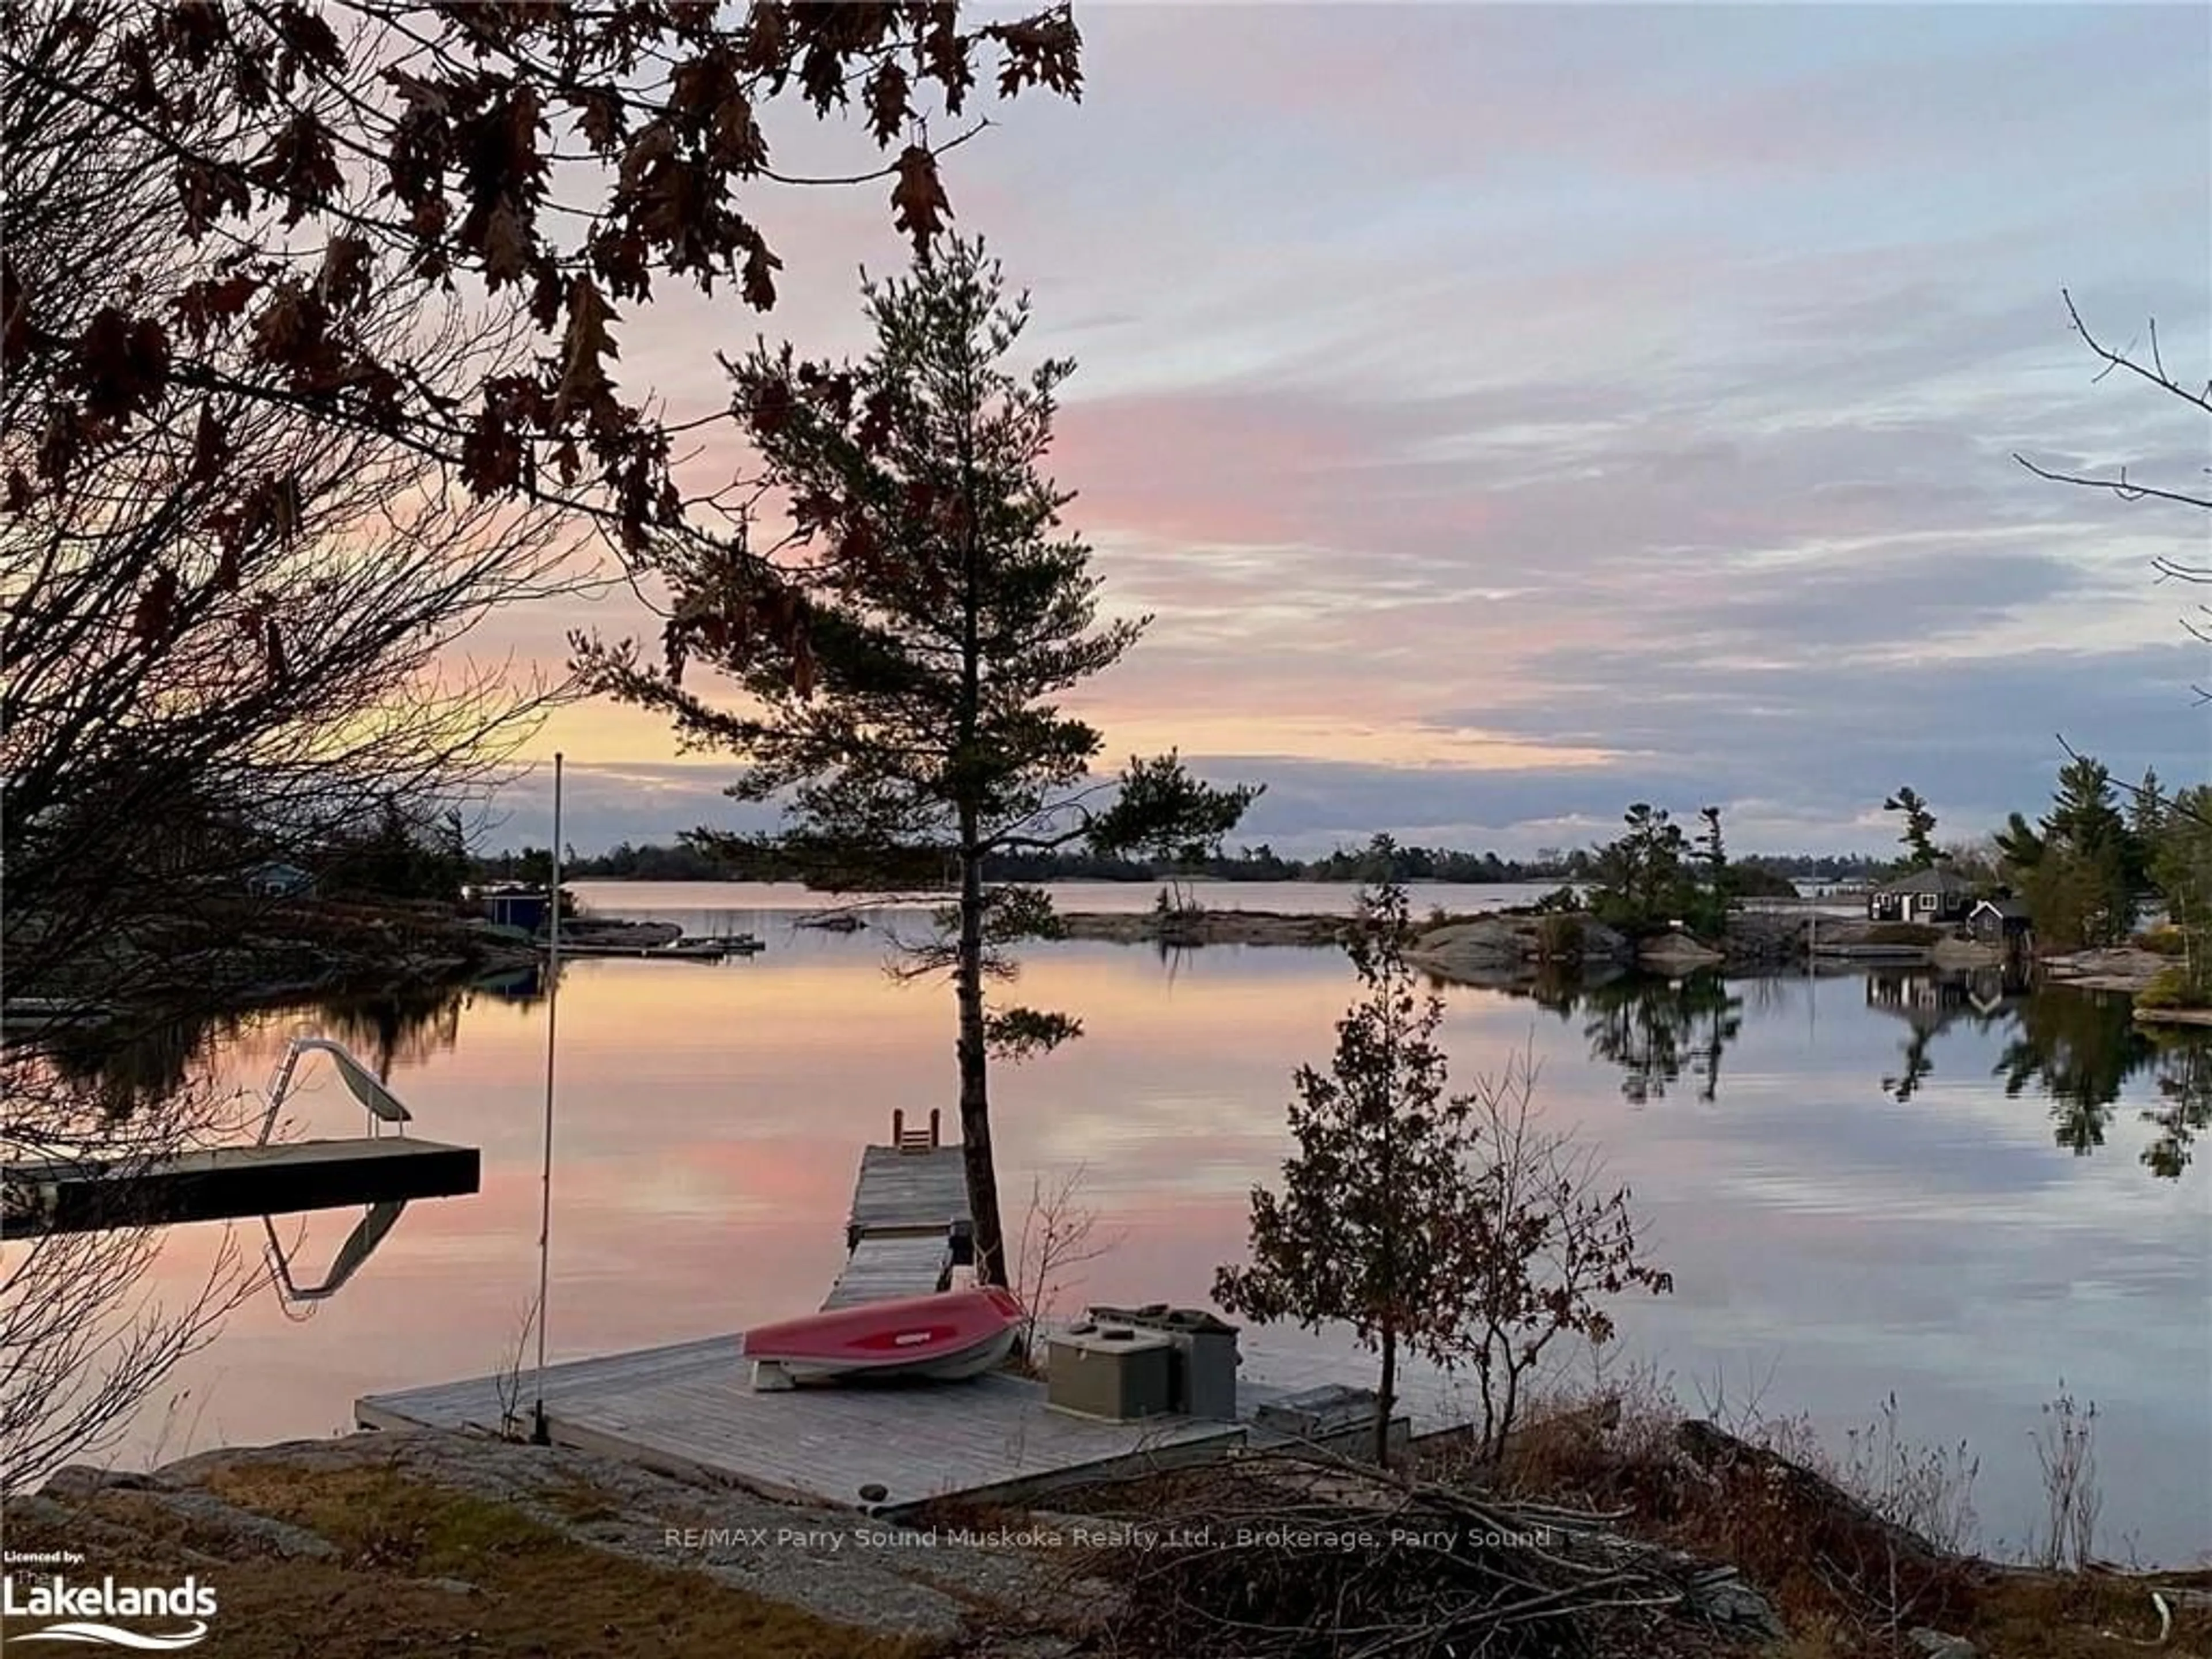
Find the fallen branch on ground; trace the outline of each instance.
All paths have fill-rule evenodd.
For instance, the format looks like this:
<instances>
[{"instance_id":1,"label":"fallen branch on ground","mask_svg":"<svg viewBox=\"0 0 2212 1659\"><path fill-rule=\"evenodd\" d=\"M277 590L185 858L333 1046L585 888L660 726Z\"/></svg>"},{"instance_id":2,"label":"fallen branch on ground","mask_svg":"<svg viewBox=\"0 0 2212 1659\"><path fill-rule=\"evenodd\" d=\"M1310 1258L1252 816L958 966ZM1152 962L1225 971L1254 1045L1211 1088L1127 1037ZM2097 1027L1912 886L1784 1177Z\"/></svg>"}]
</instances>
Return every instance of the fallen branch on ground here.
<instances>
[{"instance_id":1,"label":"fallen branch on ground","mask_svg":"<svg viewBox=\"0 0 2212 1659\"><path fill-rule=\"evenodd\" d=\"M1121 1598L1108 1621L1110 1650L1133 1656L1232 1651L1249 1659L1392 1659L1479 1652L1494 1658L1588 1652L1607 1626L1683 1615L1779 1635L1772 1613L1729 1571L1620 1534L1607 1514L1510 1501L1308 1453L1250 1456L1231 1465L1165 1478L1141 1494L1103 1490L1091 1495L1098 1522L1130 1528L1139 1547L1118 1554L1112 1576Z\"/></svg>"}]
</instances>

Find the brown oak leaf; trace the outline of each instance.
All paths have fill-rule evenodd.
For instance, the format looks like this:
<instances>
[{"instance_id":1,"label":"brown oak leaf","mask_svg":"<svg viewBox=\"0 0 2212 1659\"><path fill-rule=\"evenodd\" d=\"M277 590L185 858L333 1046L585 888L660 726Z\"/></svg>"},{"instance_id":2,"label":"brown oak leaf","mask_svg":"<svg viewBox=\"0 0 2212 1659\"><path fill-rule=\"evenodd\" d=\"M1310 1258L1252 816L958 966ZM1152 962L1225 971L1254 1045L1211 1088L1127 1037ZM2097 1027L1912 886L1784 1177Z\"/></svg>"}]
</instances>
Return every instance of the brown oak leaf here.
<instances>
[{"instance_id":1,"label":"brown oak leaf","mask_svg":"<svg viewBox=\"0 0 2212 1659\"><path fill-rule=\"evenodd\" d=\"M601 155L610 154L623 140L624 131L623 109L620 97L606 88L586 88L569 93L570 100L579 112L579 125L587 143Z\"/></svg>"},{"instance_id":2,"label":"brown oak leaf","mask_svg":"<svg viewBox=\"0 0 2212 1659\"><path fill-rule=\"evenodd\" d=\"M939 179L934 155L921 145L908 145L902 153L897 166L897 179L891 195L896 228L911 234L917 254L926 253L929 242L943 228L944 221L951 216L951 206Z\"/></svg>"},{"instance_id":3,"label":"brown oak leaf","mask_svg":"<svg viewBox=\"0 0 2212 1659\"><path fill-rule=\"evenodd\" d=\"M769 149L749 100L742 92L733 91L719 101L714 109L713 153L717 162L743 174L755 173L767 164Z\"/></svg>"},{"instance_id":4,"label":"brown oak leaf","mask_svg":"<svg viewBox=\"0 0 2212 1659\"><path fill-rule=\"evenodd\" d=\"M866 92L870 128L879 144L887 148L903 130L913 114L909 100L910 82L905 69L895 59L886 59L868 79Z\"/></svg>"},{"instance_id":5,"label":"brown oak leaf","mask_svg":"<svg viewBox=\"0 0 2212 1659\"><path fill-rule=\"evenodd\" d=\"M502 198L486 216L480 247L487 288L495 291L507 282L520 283L527 273L531 240L524 222L507 198Z\"/></svg>"},{"instance_id":6,"label":"brown oak leaf","mask_svg":"<svg viewBox=\"0 0 2212 1659\"><path fill-rule=\"evenodd\" d=\"M746 302L759 311L772 310L777 300L773 272L782 268L783 261L770 250L758 231L749 229L745 238L747 252L743 271L743 294Z\"/></svg>"},{"instance_id":7,"label":"brown oak leaf","mask_svg":"<svg viewBox=\"0 0 2212 1659\"><path fill-rule=\"evenodd\" d=\"M256 277L242 272L222 279L204 279L188 284L172 304L182 325L196 341L204 343L217 324L240 316L260 286Z\"/></svg>"},{"instance_id":8,"label":"brown oak leaf","mask_svg":"<svg viewBox=\"0 0 2212 1659\"><path fill-rule=\"evenodd\" d=\"M285 199L283 222L295 226L309 213L319 210L342 186L343 176L336 160L334 142L328 128L314 116L304 112L294 114L250 170L256 182Z\"/></svg>"},{"instance_id":9,"label":"brown oak leaf","mask_svg":"<svg viewBox=\"0 0 2212 1659\"><path fill-rule=\"evenodd\" d=\"M227 428L209 407L203 405L200 410L195 434L193 457L188 477L195 483L213 483L231 455L232 448Z\"/></svg>"},{"instance_id":10,"label":"brown oak leaf","mask_svg":"<svg viewBox=\"0 0 2212 1659\"><path fill-rule=\"evenodd\" d=\"M173 624L180 583L176 573L166 566L160 566L134 609L130 629L149 653L159 647L167 639Z\"/></svg>"},{"instance_id":11,"label":"brown oak leaf","mask_svg":"<svg viewBox=\"0 0 2212 1659\"><path fill-rule=\"evenodd\" d=\"M608 328L615 315L590 277L580 275L570 283L567 302L568 322L562 345L563 370L552 407L552 419L556 425L565 425L571 412L578 407L592 405L611 388L603 362L619 354Z\"/></svg>"},{"instance_id":12,"label":"brown oak leaf","mask_svg":"<svg viewBox=\"0 0 2212 1659\"><path fill-rule=\"evenodd\" d=\"M112 305L95 313L79 343L76 368L86 410L94 420L122 420L157 405L165 392L170 368L170 348L166 331L150 319L135 319Z\"/></svg>"},{"instance_id":13,"label":"brown oak leaf","mask_svg":"<svg viewBox=\"0 0 2212 1659\"><path fill-rule=\"evenodd\" d=\"M325 302L333 308L340 311L357 309L367 302L371 292L372 250L367 240L358 235L334 235L326 246L318 283Z\"/></svg>"}]
</instances>

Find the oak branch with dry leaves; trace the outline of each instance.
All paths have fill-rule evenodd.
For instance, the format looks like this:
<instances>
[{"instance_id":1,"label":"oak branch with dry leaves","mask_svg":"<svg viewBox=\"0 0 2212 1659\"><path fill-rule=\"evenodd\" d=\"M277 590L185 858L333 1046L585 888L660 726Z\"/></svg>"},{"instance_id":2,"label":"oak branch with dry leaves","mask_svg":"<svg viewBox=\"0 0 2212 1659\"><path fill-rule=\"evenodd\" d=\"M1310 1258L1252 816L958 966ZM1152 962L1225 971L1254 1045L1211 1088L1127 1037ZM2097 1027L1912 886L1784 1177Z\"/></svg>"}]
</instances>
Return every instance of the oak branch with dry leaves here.
<instances>
[{"instance_id":1,"label":"oak branch with dry leaves","mask_svg":"<svg viewBox=\"0 0 2212 1659\"><path fill-rule=\"evenodd\" d=\"M994 70L1001 97L1034 87L1078 96L1079 36L1066 7L964 28L955 4L750 4L734 21L715 0L622 0L586 7L535 1L179 0L166 4L83 0L69 7L0 9L0 48L14 105L4 118L9 148L125 132L159 148L197 270L188 283L116 297L89 316L72 313L69 272L35 258L38 226L9 223L0 261L0 376L32 392L13 411L37 431L34 453L0 477L9 510L76 489L103 453L155 422L179 430L202 470L250 465L222 410L234 392L295 404L327 422L370 430L455 468L477 499L550 498L593 514L628 548L684 520L666 423L615 383L623 316L672 283L709 293L727 283L757 310L773 307L781 260L755 210L769 185L880 185L900 228L923 248L951 216L928 118L969 124L978 70ZM364 325L408 295L459 296L522 319L535 349L506 373L453 379ZM778 172L761 121L774 106L795 104L823 118L858 105L882 165L848 179L810 179ZM282 479L244 534L283 532ZM238 355L277 372L243 387L227 364ZM176 596L139 594L155 628Z\"/></svg>"}]
</instances>

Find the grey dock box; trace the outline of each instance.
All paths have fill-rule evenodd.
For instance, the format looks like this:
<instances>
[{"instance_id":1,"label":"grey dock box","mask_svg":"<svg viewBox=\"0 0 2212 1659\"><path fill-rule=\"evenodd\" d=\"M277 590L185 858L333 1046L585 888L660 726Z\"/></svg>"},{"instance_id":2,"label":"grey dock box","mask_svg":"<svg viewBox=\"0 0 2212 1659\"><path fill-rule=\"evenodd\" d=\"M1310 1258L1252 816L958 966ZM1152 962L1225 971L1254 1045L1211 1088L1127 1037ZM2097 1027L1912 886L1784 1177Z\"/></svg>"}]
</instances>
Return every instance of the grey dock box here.
<instances>
[{"instance_id":1,"label":"grey dock box","mask_svg":"<svg viewBox=\"0 0 2212 1659\"><path fill-rule=\"evenodd\" d=\"M1125 1326L1096 1327L1085 1325L1052 1336L1048 1342L1047 1400L1049 1407L1092 1418L1120 1421L1169 1414L1172 1408L1170 1371L1174 1346L1167 1336Z\"/></svg>"},{"instance_id":2,"label":"grey dock box","mask_svg":"<svg viewBox=\"0 0 2212 1659\"><path fill-rule=\"evenodd\" d=\"M1161 1303L1140 1308L1093 1307L1089 1311L1091 1320L1101 1325L1129 1328L1168 1337L1175 1347L1171 1373L1171 1410L1206 1420L1235 1421L1237 1418L1238 1329L1204 1310L1170 1307Z\"/></svg>"},{"instance_id":3,"label":"grey dock box","mask_svg":"<svg viewBox=\"0 0 2212 1659\"><path fill-rule=\"evenodd\" d=\"M1288 1443L1338 1449L1362 1459L1371 1451L1375 1423L1380 1403L1376 1391L1330 1383L1260 1405L1254 1416L1250 1430L1251 1444L1261 1447ZM1403 1448L1410 1440L1410 1420L1403 1415L1393 1414L1388 1437L1393 1448Z\"/></svg>"}]
</instances>

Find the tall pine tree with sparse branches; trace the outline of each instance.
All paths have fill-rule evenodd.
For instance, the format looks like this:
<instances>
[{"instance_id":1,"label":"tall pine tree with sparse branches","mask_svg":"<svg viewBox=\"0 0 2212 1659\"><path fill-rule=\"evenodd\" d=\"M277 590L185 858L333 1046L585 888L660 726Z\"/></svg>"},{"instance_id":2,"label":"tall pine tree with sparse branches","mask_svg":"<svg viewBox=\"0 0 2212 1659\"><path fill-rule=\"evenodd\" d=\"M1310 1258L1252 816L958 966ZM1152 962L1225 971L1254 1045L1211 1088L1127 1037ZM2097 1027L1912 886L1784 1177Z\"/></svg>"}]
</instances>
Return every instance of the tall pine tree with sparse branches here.
<instances>
[{"instance_id":1,"label":"tall pine tree with sparse branches","mask_svg":"<svg viewBox=\"0 0 2212 1659\"><path fill-rule=\"evenodd\" d=\"M790 530L773 548L739 543L714 556L672 542L657 567L672 599L662 663L647 665L633 645L576 640L580 667L601 690L669 714L686 743L732 750L748 765L732 796L785 807L783 831L756 837L695 832L692 841L825 890L859 892L934 886L957 869L957 901L939 912L934 938L902 943L902 977L950 974L957 991L959 1106L980 1278L1005 1285L1006 1267L988 1112L988 1061L1042 1054L1081 1030L1067 1014L990 1003L986 982L1015 976L1011 946L1056 931L1049 898L1041 889L983 883L986 859L1083 845L1101 854L1170 846L1202 854L1235 826L1257 789L1202 785L1170 754L1103 782L1094 775L1103 736L1060 700L1126 654L1151 619L1101 620L1090 550L1060 518L1073 497L1044 474L1059 390L1073 365L1053 359L1020 374L1010 363L1029 315L979 241L952 240L895 279L862 283L875 344L859 364L825 366L763 344L732 368L736 409L761 459L760 498L782 506ZM744 694L734 710L710 702L682 681L694 660L722 671Z\"/></svg>"}]
</instances>

